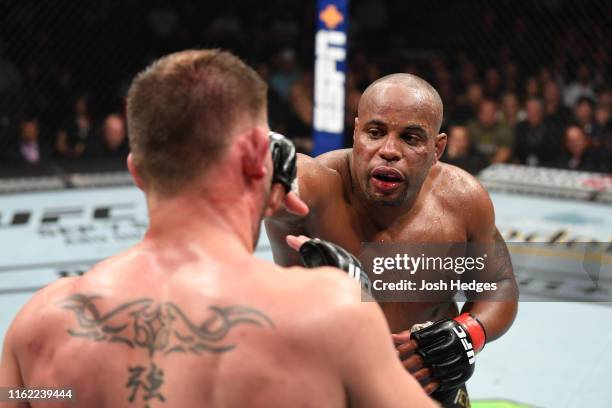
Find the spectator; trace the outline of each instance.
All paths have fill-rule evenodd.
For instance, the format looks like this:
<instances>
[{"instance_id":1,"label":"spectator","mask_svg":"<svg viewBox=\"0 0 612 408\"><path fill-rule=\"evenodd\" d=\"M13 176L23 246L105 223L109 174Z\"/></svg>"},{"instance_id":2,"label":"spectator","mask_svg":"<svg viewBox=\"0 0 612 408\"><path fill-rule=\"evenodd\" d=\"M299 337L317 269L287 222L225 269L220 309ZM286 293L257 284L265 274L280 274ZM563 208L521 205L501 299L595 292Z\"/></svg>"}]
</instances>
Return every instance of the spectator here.
<instances>
[{"instance_id":1,"label":"spectator","mask_svg":"<svg viewBox=\"0 0 612 408\"><path fill-rule=\"evenodd\" d=\"M50 159L50 150L40 136L40 128L38 119L33 116L22 121L20 125L20 130L16 148L14 154L15 161L19 163L33 165L43 163Z\"/></svg>"},{"instance_id":2,"label":"spectator","mask_svg":"<svg viewBox=\"0 0 612 408\"><path fill-rule=\"evenodd\" d=\"M478 83L478 71L476 65L472 62L467 61L461 66L460 77L462 87L461 91L465 91L466 94L470 94L468 88L473 84Z\"/></svg>"},{"instance_id":3,"label":"spectator","mask_svg":"<svg viewBox=\"0 0 612 408\"><path fill-rule=\"evenodd\" d=\"M610 108L603 105L597 105L595 112L595 123L599 126L605 129L611 129L612 125L611 117L612 111Z\"/></svg>"},{"instance_id":4,"label":"spectator","mask_svg":"<svg viewBox=\"0 0 612 408\"><path fill-rule=\"evenodd\" d=\"M540 85L537 79L538 78L536 78L532 76L527 79L525 86L525 100L532 98L538 98L540 95Z\"/></svg>"},{"instance_id":5,"label":"spectator","mask_svg":"<svg viewBox=\"0 0 612 408\"><path fill-rule=\"evenodd\" d=\"M583 128L585 132L589 137L593 137L594 125L594 101L587 97L581 97L578 101L575 107L574 112L574 123L577 124Z\"/></svg>"},{"instance_id":6,"label":"spectator","mask_svg":"<svg viewBox=\"0 0 612 408\"><path fill-rule=\"evenodd\" d=\"M289 122L290 114L290 110L286 102L284 102L278 93L274 89L270 88L268 90L268 110L269 120L271 128L280 133L288 135L287 123ZM267 82L269 82L270 69L267 64L262 63L258 65L257 70L258 74Z\"/></svg>"},{"instance_id":7,"label":"spectator","mask_svg":"<svg viewBox=\"0 0 612 408\"><path fill-rule=\"evenodd\" d=\"M485 157L476 151L471 144L469 132L468 128L463 125L452 125L448 132L448 142L446 150L442 157L442 161L461 168L475 175L486 166L486 161Z\"/></svg>"},{"instance_id":8,"label":"spectator","mask_svg":"<svg viewBox=\"0 0 612 408\"><path fill-rule=\"evenodd\" d=\"M510 61L505 64L504 69L504 85L506 92L511 92L515 93L520 92L519 83L519 75L518 66L515 61Z\"/></svg>"},{"instance_id":9,"label":"spectator","mask_svg":"<svg viewBox=\"0 0 612 408\"><path fill-rule=\"evenodd\" d=\"M88 102L85 96L81 95L76 100L74 106L74 114L58 132L55 147L60 157L67 158L76 158L81 156L94 137L93 124L88 111Z\"/></svg>"},{"instance_id":10,"label":"spectator","mask_svg":"<svg viewBox=\"0 0 612 408\"><path fill-rule=\"evenodd\" d=\"M347 86L345 106L345 146L352 146L355 119L357 116L358 110L358 106L362 93L358 85L356 77L350 72L347 76Z\"/></svg>"},{"instance_id":11,"label":"spectator","mask_svg":"<svg viewBox=\"0 0 612 408\"><path fill-rule=\"evenodd\" d=\"M604 137L600 138L601 147L605 153L605 157L607 164L608 171L612 170L612 121L610 117L610 110L602 106L598 106L596 113L596 122L602 129L603 136Z\"/></svg>"},{"instance_id":12,"label":"spectator","mask_svg":"<svg viewBox=\"0 0 612 408\"><path fill-rule=\"evenodd\" d=\"M501 108L503 119L504 124L510 128L510 129L514 129L519 121L523 120L525 117L525 112L521 108L517 97L515 93L508 92L503 95L502 100Z\"/></svg>"},{"instance_id":13,"label":"spectator","mask_svg":"<svg viewBox=\"0 0 612 408\"><path fill-rule=\"evenodd\" d=\"M21 74L18 68L4 53L4 40L0 37L0 94L8 93L21 87L22 83L22 79Z\"/></svg>"},{"instance_id":14,"label":"spectator","mask_svg":"<svg viewBox=\"0 0 612 408\"><path fill-rule=\"evenodd\" d=\"M565 130L564 141L564 145L565 149L558 163L558 167L567 169L596 172L605 172L610 170L603 157L602 152L591 147L588 137L581 126L571 125Z\"/></svg>"},{"instance_id":15,"label":"spectator","mask_svg":"<svg viewBox=\"0 0 612 408\"><path fill-rule=\"evenodd\" d=\"M442 100L444 105L448 108L444 115L443 124L448 118L448 111L452 111L454 96L453 82L451 74L445 65L442 59L435 58L431 63L434 74L434 86L438 92Z\"/></svg>"},{"instance_id":16,"label":"spectator","mask_svg":"<svg viewBox=\"0 0 612 408\"><path fill-rule=\"evenodd\" d=\"M290 95L291 107L299 120L300 126L298 126L304 129L300 132L304 135L310 134L313 120L313 75L311 71L306 71L300 75L300 79L293 84L291 88Z\"/></svg>"},{"instance_id":17,"label":"spectator","mask_svg":"<svg viewBox=\"0 0 612 408\"><path fill-rule=\"evenodd\" d=\"M103 158L111 160L124 162L129 152L128 140L127 139L125 121L119 114L109 114L105 119L99 133L98 146L91 145L87 153L88 157Z\"/></svg>"},{"instance_id":18,"label":"spectator","mask_svg":"<svg viewBox=\"0 0 612 408\"><path fill-rule=\"evenodd\" d=\"M473 120L468 123L468 129L477 151L487 157L491 163L499 163L508 161L512 152L513 136L510 128L499 120L497 114L497 105L495 101L491 100L485 100L480 107L477 120Z\"/></svg>"},{"instance_id":19,"label":"spectator","mask_svg":"<svg viewBox=\"0 0 612 408\"><path fill-rule=\"evenodd\" d=\"M591 79L591 73L588 65L583 63L579 67L577 73L577 80L571 84L565 89L564 96L564 102L567 107L571 108L582 98L588 98L594 101L596 97Z\"/></svg>"},{"instance_id":20,"label":"spectator","mask_svg":"<svg viewBox=\"0 0 612 408\"><path fill-rule=\"evenodd\" d=\"M606 108L611 111L612 111L612 90L610 89L602 89L599 93L597 99L597 104Z\"/></svg>"},{"instance_id":21,"label":"spectator","mask_svg":"<svg viewBox=\"0 0 612 408\"><path fill-rule=\"evenodd\" d=\"M306 71L301 74L300 79L293 84L290 91L291 113L288 125L288 133L295 143L299 152L308 153L312 150L312 140L311 136L312 132L313 114L313 75L311 71Z\"/></svg>"},{"instance_id":22,"label":"spectator","mask_svg":"<svg viewBox=\"0 0 612 408\"><path fill-rule=\"evenodd\" d=\"M270 78L270 87L285 101L289 101L290 97L290 91L292 86L300 77L297 67L297 63L294 49L285 49L277 56L277 70L273 72Z\"/></svg>"},{"instance_id":23,"label":"spectator","mask_svg":"<svg viewBox=\"0 0 612 408\"><path fill-rule=\"evenodd\" d=\"M489 98L498 100L502 92L502 85L501 76L498 70L494 67L488 67L485 73L485 95Z\"/></svg>"},{"instance_id":24,"label":"spectator","mask_svg":"<svg viewBox=\"0 0 612 408\"><path fill-rule=\"evenodd\" d=\"M560 87L553 79L544 84L544 111L545 119L551 123L553 123L560 128L565 128L571 118L571 111L562 104Z\"/></svg>"},{"instance_id":25,"label":"spectator","mask_svg":"<svg viewBox=\"0 0 612 408\"><path fill-rule=\"evenodd\" d=\"M519 163L534 166L550 165L554 163L560 152L560 140L556 139L556 134L548 123L544 120L544 113L542 102L537 99L531 99L526 102L526 120L519 123L515 130L515 135L514 156Z\"/></svg>"},{"instance_id":26,"label":"spectator","mask_svg":"<svg viewBox=\"0 0 612 408\"><path fill-rule=\"evenodd\" d=\"M466 93L463 99L458 105L453 118L456 122L463 123L467 122L476 118L477 114L484 99L484 92L481 84L477 83L472 83L467 88Z\"/></svg>"},{"instance_id":27,"label":"spectator","mask_svg":"<svg viewBox=\"0 0 612 408\"><path fill-rule=\"evenodd\" d=\"M7 152L10 148L10 144L14 142L14 136L17 131L18 123L18 119L21 114L20 109L20 104L15 102L21 99L22 76L16 64L4 54L4 41L0 36L0 156L6 156Z\"/></svg>"},{"instance_id":28,"label":"spectator","mask_svg":"<svg viewBox=\"0 0 612 408\"><path fill-rule=\"evenodd\" d=\"M549 67L543 66L545 67L541 67L538 73L538 81L539 83L542 87L549 82L554 80L553 75Z\"/></svg>"},{"instance_id":29,"label":"spectator","mask_svg":"<svg viewBox=\"0 0 612 408\"><path fill-rule=\"evenodd\" d=\"M605 77L609 71L612 64L612 59L610 55L610 47L608 41L601 41L593 53L593 61L592 66L594 67L593 70L595 72L594 79L595 84L602 85L606 83L606 79ZM604 39L609 35L608 32L600 32L600 38Z\"/></svg>"},{"instance_id":30,"label":"spectator","mask_svg":"<svg viewBox=\"0 0 612 408\"><path fill-rule=\"evenodd\" d=\"M364 89L371 83L378 79L382 76L380 67L379 66L376 62L369 62L365 67L365 77L367 81L366 83L361 83L361 88Z\"/></svg>"},{"instance_id":31,"label":"spectator","mask_svg":"<svg viewBox=\"0 0 612 408\"><path fill-rule=\"evenodd\" d=\"M597 105L595 112L595 119L593 123L592 135L592 140L595 146L599 147L605 144L612 136L612 122L610 116L610 109L601 105Z\"/></svg>"}]
</instances>

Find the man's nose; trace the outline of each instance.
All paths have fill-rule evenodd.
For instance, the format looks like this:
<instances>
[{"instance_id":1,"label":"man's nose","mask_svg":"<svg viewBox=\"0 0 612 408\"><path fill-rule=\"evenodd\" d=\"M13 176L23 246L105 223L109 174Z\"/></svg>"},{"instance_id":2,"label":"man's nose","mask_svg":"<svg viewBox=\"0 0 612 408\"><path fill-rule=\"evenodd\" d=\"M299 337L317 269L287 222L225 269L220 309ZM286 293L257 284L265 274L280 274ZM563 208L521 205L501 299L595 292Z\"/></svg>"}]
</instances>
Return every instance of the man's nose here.
<instances>
[{"instance_id":1,"label":"man's nose","mask_svg":"<svg viewBox=\"0 0 612 408\"><path fill-rule=\"evenodd\" d=\"M378 155L386 161L397 161L401 159L401 153L399 148L397 139L392 135L388 135L385 139L383 144L379 150Z\"/></svg>"}]
</instances>

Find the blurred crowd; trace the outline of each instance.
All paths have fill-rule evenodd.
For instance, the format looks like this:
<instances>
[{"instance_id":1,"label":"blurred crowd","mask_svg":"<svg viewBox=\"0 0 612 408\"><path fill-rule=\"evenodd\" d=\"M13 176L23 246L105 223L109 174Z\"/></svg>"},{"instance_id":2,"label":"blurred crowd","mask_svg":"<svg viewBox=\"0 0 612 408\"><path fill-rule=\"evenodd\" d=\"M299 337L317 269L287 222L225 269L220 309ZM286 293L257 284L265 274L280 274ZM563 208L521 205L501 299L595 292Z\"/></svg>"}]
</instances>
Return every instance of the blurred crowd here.
<instances>
[{"instance_id":1,"label":"blurred crowd","mask_svg":"<svg viewBox=\"0 0 612 408\"><path fill-rule=\"evenodd\" d=\"M612 50L610 26L612 7L609 2L549 0L538 6L533 1L501 1L493 8L480 0L461 5L456 2L417 2L353 0L351 4L348 71L346 81L346 147L351 145L354 120L360 95L373 80L392 72L409 72L427 79L439 91L444 103L444 130L450 138L442 160L476 173L491 163L512 163L602 172L612 172ZM249 62L268 81L270 127L293 138L301 151L307 153L312 149L313 91L314 2L272 1L264 8L246 0L227 5L210 5L188 1L175 5L157 0L145 5L134 0L117 3L109 0L86 6L63 0L59 4L22 0L0 5L0 168L49 163L89 163L103 160L124 163L128 148L123 99L131 77L153 59L168 52L191 47L220 47L232 50Z\"/></svg>"}]
</instances>

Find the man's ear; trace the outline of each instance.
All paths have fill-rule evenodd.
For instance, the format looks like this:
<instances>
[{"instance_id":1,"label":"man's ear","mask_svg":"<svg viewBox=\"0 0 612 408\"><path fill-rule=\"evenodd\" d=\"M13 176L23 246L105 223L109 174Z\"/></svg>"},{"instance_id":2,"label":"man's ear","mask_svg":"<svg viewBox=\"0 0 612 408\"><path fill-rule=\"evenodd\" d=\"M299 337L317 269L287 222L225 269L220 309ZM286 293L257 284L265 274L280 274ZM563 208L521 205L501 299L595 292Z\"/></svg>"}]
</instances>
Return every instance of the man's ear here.
<instances>
[{"instance_id":1,"label":"man's ear","mask_svg":"<svg viewBox=\"0 0 612 408\"><path fill-rule=\"evenodd\" d=\"M145 190L144 182L143 181L138 173L131 151L128 155L127 160L127 166L130 173L134 181L134 182L139 189L143 191Z\"/></svg>"},{"instance_id":2,"label":"man's ear","mask_svg":"<svg viewBox=\"0 0 612 408\"><path fill-rule=\"evenodd\" d=\"M440 158L444 152L447 142L447 137L446 133L442 133L438 135L437 135L434 142L435 144L435 158L434 163L436 163Z\"/></svg>"},{"instance_id":3,"label":"man's ear","mask_svg":"<svg viewBox=\"0 0 612 408\"><path fill-rule=\"evenodd\" d=\"M242 167L244 173L248 178L258 180L263 178L267 174L266 164L266 160L269 154L269 139L268 132L262 127L255 127L246 132L244 136L244 140L242 156Z\"/></svg>"},{"instance_id":4,"label":"man's ear","mask_svg":"<svg viewBox=\"0 0 612 408\"><path fill-rule=\"evenodd\" d=\"M354 143L355 139L358 129L359 124L359 120L358 117L355 117L354 122L353 140Z\"/></svg>"}]
</instances>

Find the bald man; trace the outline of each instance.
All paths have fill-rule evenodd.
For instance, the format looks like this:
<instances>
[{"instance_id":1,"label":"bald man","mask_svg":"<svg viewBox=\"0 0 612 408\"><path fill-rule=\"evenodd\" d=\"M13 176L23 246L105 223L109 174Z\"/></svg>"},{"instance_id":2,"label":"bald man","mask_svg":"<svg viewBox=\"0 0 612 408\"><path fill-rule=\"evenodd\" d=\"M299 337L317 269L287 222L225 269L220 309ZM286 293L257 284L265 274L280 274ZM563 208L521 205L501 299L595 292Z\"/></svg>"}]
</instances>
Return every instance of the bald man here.
<instances>
[{"instance_id":1,"label":"bald man","mask_svg":"<svg viewBox=\"0 0 612 408\"><path fill-rule=\"evenodd\" d=\"M137 184L146 194L150 222L144 239L133 248L99 264L82 277L66 278L43 289L22 309L6 334L0 372L0 385L15 390L20 387L73 388L73 400L32 400L32 406L157 408L166 407L406 407L432 408L436 405L398 362L384 317L375 303L361 303L359 284L335 268L282 268L253 256L262 217L271 215L282 201L301 214L305 207L285 192L292 179L292 155L282 154L288 142L275 135L268 139L266 85L253 70L232 54L216 50L195 50L172 54L158 60L135 78L128 93L127 110L131 150L128 166ZM0 407L16 407L6 390L0 389ZM352 359L364 350L369 353L361 359Z\"/></svg>"},{"instance_id":2,"label":"bald man","mask_svg":"<svg viewBox=\"0 0 612 408\"><path fill-rule=\"evenodd\" d=\"M409 243L475 242L499 245L498 258L488 264L487 279L497 284L499 297L512 300L501 302L467 301L460 313L452 298L444 302L399 302L381 303L405 367L419 379L428 391L445 406L467 406L469 402L463 384L473 371L473 358L462 355L462 340L452 333L462 332L467 335L475 352L482 348L485 342L499 338L511 325L517 311L517 287L506 247L495 225L493 206L487 193L475 178L459 168L439 162L447 141L447 135L439 133L443 115L441 99L433 87L421 78L408 74L395 74L379 79L367 88L360 100L355 124L353 148L329 152L318 157L299 156L297 192L310 208L310 212L305 218L284 212L266 220L266 226L276 262L282 265L294 265L300 262L296 249L307 239L298 235L321 238L338 244L359 255L362 242ZM454 339L453 351L435 348L429 340ZM410 328L426 321L439 322L417 335L411 335Z\"/></svg>"}]
</instances>

